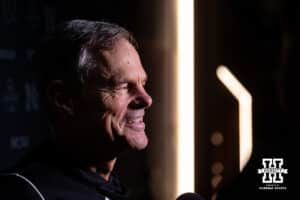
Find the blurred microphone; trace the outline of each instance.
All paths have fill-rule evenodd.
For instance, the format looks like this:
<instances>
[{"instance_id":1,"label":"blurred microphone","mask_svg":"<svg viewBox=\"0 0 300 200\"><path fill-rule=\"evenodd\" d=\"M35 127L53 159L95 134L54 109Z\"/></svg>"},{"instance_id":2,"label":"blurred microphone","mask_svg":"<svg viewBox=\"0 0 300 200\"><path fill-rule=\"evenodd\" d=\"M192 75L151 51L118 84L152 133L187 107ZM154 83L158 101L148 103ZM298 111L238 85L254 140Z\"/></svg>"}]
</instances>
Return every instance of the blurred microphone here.
<instances>
[{"instance_id":1,"label":"blurred microphone","mask_svg":"<svg viewBox=\"0 0 300 200\"><path fill-rule=\"evenodd\" d=\"M177 196L176 200L205 200L202 196L196 193L186 193L182 194L178 197Z\"/></svg>"}]
</instances>

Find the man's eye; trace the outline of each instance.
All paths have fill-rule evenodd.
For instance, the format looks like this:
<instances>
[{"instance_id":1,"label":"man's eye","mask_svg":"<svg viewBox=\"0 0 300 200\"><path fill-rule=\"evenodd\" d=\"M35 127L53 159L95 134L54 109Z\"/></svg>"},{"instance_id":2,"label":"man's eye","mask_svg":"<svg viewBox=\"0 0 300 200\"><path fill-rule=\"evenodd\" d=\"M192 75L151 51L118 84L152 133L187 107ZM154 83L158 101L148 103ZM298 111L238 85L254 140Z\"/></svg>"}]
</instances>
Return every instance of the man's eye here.
<instances>
[{"instance_id":1,"label":"man's eye","mask_svg":"<svg viewBox=\"0 0 300 200\"><path fill-rule=\"evenodd\" d=\"M125 83L118 85L114 88L118 90L127 89L129 88L129 84L128 83Z\"/></svg>"}]
</instances>

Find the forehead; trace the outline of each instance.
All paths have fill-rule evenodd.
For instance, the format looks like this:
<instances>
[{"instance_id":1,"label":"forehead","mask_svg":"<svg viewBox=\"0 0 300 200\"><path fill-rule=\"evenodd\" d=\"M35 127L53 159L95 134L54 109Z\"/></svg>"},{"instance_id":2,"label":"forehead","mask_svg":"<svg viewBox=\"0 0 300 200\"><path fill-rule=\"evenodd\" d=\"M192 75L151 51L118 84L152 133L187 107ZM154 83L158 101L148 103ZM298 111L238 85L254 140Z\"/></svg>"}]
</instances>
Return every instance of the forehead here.
<instances>
[{"instance_id":1,"label":"forehead","mask_svg":"<svg viewBox=\"0 0 300 200\"><path fill-rule=\"evenodd\" d=\"M103 78L115 79L118 81L126 81L127 79L135 81L136 80L142 80L146 79L146 74L140 60L138 53L132 44L125 39L120 39L116 41L113 49L107 50L101 52L103 57L105 61L105 65L103 67L101 71L106 76Z\"/></svg>"}]
</instances>

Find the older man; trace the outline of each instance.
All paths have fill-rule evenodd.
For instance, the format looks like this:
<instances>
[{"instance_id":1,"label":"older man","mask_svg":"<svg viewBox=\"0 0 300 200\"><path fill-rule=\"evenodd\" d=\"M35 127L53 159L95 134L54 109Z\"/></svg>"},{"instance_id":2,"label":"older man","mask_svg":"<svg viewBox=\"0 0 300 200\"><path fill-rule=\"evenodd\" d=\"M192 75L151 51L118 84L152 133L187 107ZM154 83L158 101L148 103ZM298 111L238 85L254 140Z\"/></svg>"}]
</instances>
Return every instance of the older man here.
<instances>
[{"instance_id":1,"label":"older man","mask_svg":"<svg viewBox=\"0 0 300 200\"><path fill-rule=\"evenodd\" d=\"M39 74L41 96L47 109L53 129L53 137L50 143L42 148L10 173L2 174L2 182L6 186L1 188L3 194L0 199L47 199L51 200L62 199L67 200L126 199L128 195L125 188L121 185L112 172L117 158L120 153L129 149L144 149L148 143L143 119L147 108L151 106L152 100L144 88L147 80L147 76L144 70L137 51L137 45L132 35L125 29L117 25L108 23L83 20L73 20L62 24L48 41L38 50L33 63Z\"/></svg>"}]
</instances>

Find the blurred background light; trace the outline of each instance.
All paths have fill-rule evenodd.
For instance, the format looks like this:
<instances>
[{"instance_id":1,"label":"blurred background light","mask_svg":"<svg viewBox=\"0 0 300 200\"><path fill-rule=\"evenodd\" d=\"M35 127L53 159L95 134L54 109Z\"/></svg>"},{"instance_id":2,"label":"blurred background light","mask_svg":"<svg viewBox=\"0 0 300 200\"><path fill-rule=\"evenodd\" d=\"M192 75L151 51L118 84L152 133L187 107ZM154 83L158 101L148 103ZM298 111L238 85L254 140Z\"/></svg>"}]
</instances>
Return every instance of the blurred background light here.
<instances>
[{"instance_id":1,"label":"blurred background light","mask_svg":"<svg viewBox=\"0 0 300 200\"><path fill-rule=\"evenodd\" d=\"M252 99L251 95L243 85L239 81L230 71L226 66L221 66L218 67L216 72L219 79L238 101L239 109L239 164L240 172L244 168L246 164L249 160L252 152Z\"/></svg>"},{"instance_id":2,"label":"blurred background light","mask_svg":"<svg viewBox=\"0 0 300 200\"><path fill-rule=\"evenodd\" d=\"M178 0L177 3L177 65L177 191L177 195L187 192L194 192L195 188L194 158L194 141L194 88L194 4L193 0Z\"/></svg>"}]
</instances>

